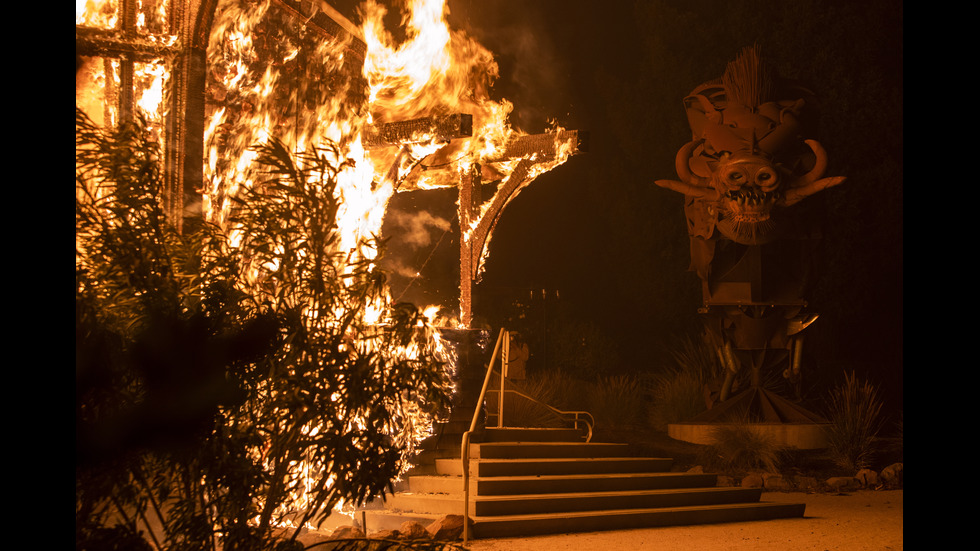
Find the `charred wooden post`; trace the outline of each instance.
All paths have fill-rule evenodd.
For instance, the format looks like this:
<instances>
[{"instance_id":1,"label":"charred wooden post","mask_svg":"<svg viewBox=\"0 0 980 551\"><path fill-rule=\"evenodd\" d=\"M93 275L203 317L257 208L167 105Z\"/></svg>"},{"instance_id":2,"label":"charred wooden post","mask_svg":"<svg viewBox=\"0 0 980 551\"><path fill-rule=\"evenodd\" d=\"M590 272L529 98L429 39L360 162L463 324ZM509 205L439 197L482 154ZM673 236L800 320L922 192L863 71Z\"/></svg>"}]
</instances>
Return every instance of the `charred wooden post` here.
<instances>
[{"instance_id":1,"label":"charred wooden post","mask_svg":"<svg viewBox=\"0 0 980 551\"><path fill-rule=\"evenodd\" d=\"M471 169L460 176L458 202L458 212L460 231L460 322L465 327L470 327L472 320L472 290L474 279L474 261L467 236L471 230L472 225L479 219L480 207L479 201L481 178L480 168L479 164L474 164Z\"/></svg>"},{"instance_id":2,"label":"charred wooden post","mask_svg":"<svg viewBox=\"0 0 980 551\"><path fill-rule=\"evenodd\" d=\"M521 159L517 166L491 199L491 203L486 207L470 207L465 226L462 215L464 209L460 206L461 250L460 275L461 297L461 323L468 326L472 320L471 300L472 286L478 281L489 238L506 205L531 181L534 165L555 160L560 154L573 155L588 151L588 133L573 130L517 137L507 146L504 153L493 161ZM472 205L473 179L470 175L461 177L459 205ZM462 300L465 292L466 300Z\"/></svg>"}]
</instances>

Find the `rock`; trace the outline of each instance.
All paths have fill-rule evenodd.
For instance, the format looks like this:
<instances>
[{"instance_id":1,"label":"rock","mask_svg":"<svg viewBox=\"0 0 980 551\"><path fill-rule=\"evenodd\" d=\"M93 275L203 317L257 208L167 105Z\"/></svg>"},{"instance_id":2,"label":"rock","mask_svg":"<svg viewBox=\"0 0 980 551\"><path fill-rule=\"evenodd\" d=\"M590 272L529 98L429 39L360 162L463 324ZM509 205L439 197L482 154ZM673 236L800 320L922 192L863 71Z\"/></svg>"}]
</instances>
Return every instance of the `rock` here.
<instances>
[{"instance_id":1,"label":"rock","mask_svg":"<svg viewBox=\"0 0 980 551\"><path fill-rule=\"evenodd\" d=\"M876 487L879 483L879 476L876 471L869 469L862 469L854 476L864 487Z\"/></svg>"},{"instance_id":2,"label":"rock","mask_svg":"<svg viewBox=\"0 0 980 551\"><path fill-rule=\"evenodd\" d=\"M701 474L705 472L703 466L699 465L695 465L697 466L692 467L685 472L690 473Z\"/></svg>"},{"instance_id":3,"label":"rock","mask_svg":"<svg viewBox=\"0 0 980 551\"><path fill-rule=\"evenodd\" d=\"M296 540L295 540L290 543L286 543L286 541L280 541L276 546L276 550L291 551L303 551L306 549L307 545L303 535L299 535Z\"/></svg>"},{"instance_id":4,"label":"rock","mask_svg":"<svg viewBox=\"0 0 980 551\"><path fill-rule=\"evenodd\" d=\"M442 541L453 541L461 538L463 531L463 515L448 514L430 524L426 529L429 535L433 540Z\"/></svg>"},{"instance_id":5,"label":"rock","mask_svg":"<svg viewBox=\"0 0 980 551\"><path fill-rule=\"evenodd\" d=\"M381 530L371 534L371 539L394 540L400 539L401 535L398 530Z\"/></svg>"},{"instance_id":6,"label":"rock","mask_svg":"<svg viewBox=\"0 0 980 551\"><path fill-rule=\"evenodd\" d=\"M777 474L763 474L764 486L765 490L778 491L787 491L793 489L793 484L781 475Z\"/></svg>"},{"instance_id":7,"label":"rock","mask_svg":"<svg viewBox=\"0 0 980 551\"><path fill-rule=\"evenodd\" d=\"M741 487L746 488L757 488L764 487L765 482L763 476L755 473L744 476L741 482Z\"/></svg>"},{"instance_id":8,"label":"rock","mask_svg":"<svg viewBox=\"0 0 980 551\"><path fill-rule=\"evenodd\" d=\"M296 541L302 544L302 549L308 547L328 541L330 539L330 535L324 532L312 531L304 531L297 537Z\"/></svg>"},{"instance_id":9,"label":"rock","mask_svg":"<svg viewBox=\"0 0 980 551\"><path fill-rule=\"evenodd\" d=\"M815 490L819 487L819 483L816 478L808 476L801 476L796 478L795 483L797 489L805 491L810 491Z\"/></svg>"},{"instance_id":10,"label":"rock","mask_svg":"<svg viewBox=\"0 0 980 551\"><path fill-rule=\"evenodd\" d=\"M338 539L365 538L363 530L359 527L347 525L337 527L330 535L329 539L333 540Z\"/></svg>"},{"instance_id":11,"label":"rock","mask_svg":"<svg viewBox=\"0 0 980 551\"><path fill-rule=\"evenodd\" d=\"M826 480L826 484L834 491L848 491L855 490L860 488L860 482L854 477L831 477Z\"/></svg>"},{"instance_id":12,"label":"rock","mask_svg":"<svg viewBox=\"0 0 980 551\"><path fill-rule=\"evenodd\" d=\"M731 477L726 475L718 475L717 478L716 486L721 487L732 487L736 486L735 480Z\"/></svg>"},{"instance_id":13,"label":"rock","mask_svg":"<svg viewBox=\"0 0 980 551\"><path fill-rule=\"evenodd\" d=\"M421 523L414 521L404 521L401 525L398 531L401 538L406 539L428 539L429 534L425 527Z\"/></svg>"},{"instance_id":14,"label":"rock","mask_svg":"<svg viewBox=\"0 0 980 551\"><path fill-rule=\"evenodd\" d=\"M903 463L895 463L886 467L881 471L880 476L886 484L893 487L903 485Z\"/></svg>"}]
</instances>

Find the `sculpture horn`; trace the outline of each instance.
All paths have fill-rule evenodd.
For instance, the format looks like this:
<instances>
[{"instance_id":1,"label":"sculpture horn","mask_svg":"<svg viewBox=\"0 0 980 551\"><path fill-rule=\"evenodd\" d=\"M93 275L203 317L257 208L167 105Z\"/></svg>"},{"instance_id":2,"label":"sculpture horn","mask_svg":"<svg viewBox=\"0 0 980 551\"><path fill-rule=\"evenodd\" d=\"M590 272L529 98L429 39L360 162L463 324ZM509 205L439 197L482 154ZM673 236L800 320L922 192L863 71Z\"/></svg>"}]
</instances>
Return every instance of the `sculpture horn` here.
<instances>
[{"instance_id":1,"label":"sculpture horn","mask_svg":"<svg viewBox=\"0 0 980 551\"><path fill-rule=\"evenodd\" d=\"M815 163L812 169L800 179L808 184L814 182L822 178L827 166L827 154L825 150L817 140L804 140L816 156Z\"/></svg>"},{"instance_id":2,"label":"sculpture horn","mask_svg":"<svg viewBox=\"0 0 980 551\"><path fill-rule=\"evenodd\" d=\"M700 142L692 140L678 151L675 161L675 169L679 177L685 182L695 186L702 187L707 185L707 179L694 175L690 169L689 160L693 155L694 149Z\"/></svg>"}]
</instances>

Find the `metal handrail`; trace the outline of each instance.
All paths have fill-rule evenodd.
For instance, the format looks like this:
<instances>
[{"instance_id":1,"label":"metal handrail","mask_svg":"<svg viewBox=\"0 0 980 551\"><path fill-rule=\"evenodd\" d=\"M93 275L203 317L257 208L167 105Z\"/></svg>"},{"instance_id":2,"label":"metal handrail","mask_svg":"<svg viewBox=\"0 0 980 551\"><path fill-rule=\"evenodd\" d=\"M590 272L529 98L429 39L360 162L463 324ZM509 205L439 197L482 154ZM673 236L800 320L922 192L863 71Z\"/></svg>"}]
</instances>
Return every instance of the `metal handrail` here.
<instances>
[{"instance_id":1,"label":"metal handrail","mask_svg":"<svg viewBox=\"0 0 980 551\"><path fill-rule=\"evenodd\" d=\"M493 373L493 366L496 361L504 340L508 332L502 327L494 348L471 422L469 428L462 436L461 452L463 487L463 540L464 544L468 541L470 529L469 506L469 476L470 442L472 433L475 432L479 417ZM559 416L573 415L575 427L579 428L580 421L586 424L587 430L586 442L591 442L595 420L591 413L584 411L563 411L542 402L517 390L505 389L504 384L503 367L501 373L501 393L499 401L498 426L502 426L503 418L503 402L505 392L511 392L517 394L548 409ZM578 415L584 415L581 419ZM584 416L588 416L587 420Z\"/></svg>"},{"instance_id":2,"label":"metal handrail","mask_svg":"<svg viewBox=\"0 0 980 551\"><path fill-rule=\"evenodd\" d=\"M489 363L485 378L469 428L463 435L461 452L463 487L463 538L464 544L468 541L469 535L469 447L471 435L476 429L480 411L486 395L493 371L493 366L500 351L502 341L507 331L502 327Z\"/></svg>"},{"instance_id":3,"label":"metal handrail","mask_svg":"<svg viewBox=\"0 0 980 551\"><path fill-rule=\"evenodd\" d=\"M585 442L590 442L593 434L593 430L595 422L594 417L590 412L584 411L569 411L561 410L543 402L518 390L506 389L505 392L516 394L528 400L546 408L559 417L570 416L574 416L572 420L577 430L579 427L579 421L585 424L587 431ZM584 415L580 420L579 415ZM587 420L584 416L588 416Z\"/></svg>"}]
</instances>

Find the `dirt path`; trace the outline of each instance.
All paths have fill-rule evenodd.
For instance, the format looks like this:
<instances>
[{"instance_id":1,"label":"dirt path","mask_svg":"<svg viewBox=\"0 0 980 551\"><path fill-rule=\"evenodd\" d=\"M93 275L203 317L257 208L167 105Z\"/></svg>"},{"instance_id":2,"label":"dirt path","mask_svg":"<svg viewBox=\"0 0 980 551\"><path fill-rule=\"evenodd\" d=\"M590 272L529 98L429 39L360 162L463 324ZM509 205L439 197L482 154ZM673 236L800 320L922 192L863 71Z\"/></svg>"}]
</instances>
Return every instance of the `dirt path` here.
<instances>
[{"instance_id":1,"label":"dirt path","mask_svg":"<svg viewBox=\"0 0 980 551\"><path fill-rule=\"evenodd\" d=\"M468 545L470 551L580 551L655 550L659 551L705 549L716 551L740 550L775 551L811 550L816 551L878 551L903 549L903 490L887 491L860 491L843 494L816 494L769 492L763 494L762 501L806 503L804 518L697 526L687 526L519 538L471 540Z\"/></svg>"}]
</instances>

